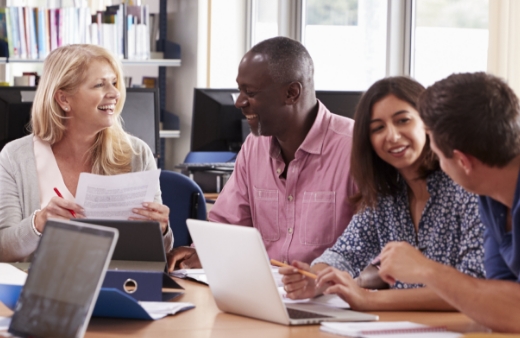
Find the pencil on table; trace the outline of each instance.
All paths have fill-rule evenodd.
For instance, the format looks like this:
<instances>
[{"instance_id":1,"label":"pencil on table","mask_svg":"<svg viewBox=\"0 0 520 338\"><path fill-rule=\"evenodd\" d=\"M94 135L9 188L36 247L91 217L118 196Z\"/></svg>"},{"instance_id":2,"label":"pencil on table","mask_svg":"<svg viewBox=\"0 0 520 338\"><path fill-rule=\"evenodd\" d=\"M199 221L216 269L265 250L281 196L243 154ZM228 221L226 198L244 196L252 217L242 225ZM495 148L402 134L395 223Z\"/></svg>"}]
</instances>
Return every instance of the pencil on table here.
<instances>
[{"instance_id":1,"label":"pencil on table","mask_svg":"<svg viewBox=\"0 0 520 338\"><path fill-rule=\"evenodd\" d=\"M289 267L295 269L297 269L298 273L302 274L302 275L315 279L317 278L317 275L310 272L304 270L298 269L292 266L281 262L274 259L270 259L270 263L273 265L280 267Z\"/></svg>"}]
</instances>

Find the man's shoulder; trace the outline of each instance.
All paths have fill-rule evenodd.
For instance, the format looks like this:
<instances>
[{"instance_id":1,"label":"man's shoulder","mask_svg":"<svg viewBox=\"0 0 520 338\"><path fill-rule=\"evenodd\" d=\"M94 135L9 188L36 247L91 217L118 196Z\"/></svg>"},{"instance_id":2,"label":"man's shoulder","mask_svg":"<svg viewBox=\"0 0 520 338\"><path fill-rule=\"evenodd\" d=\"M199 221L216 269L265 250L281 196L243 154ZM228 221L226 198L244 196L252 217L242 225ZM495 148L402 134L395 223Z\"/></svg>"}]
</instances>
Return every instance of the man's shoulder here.
<instances>
[{"instance_id":1,"label":"man's shoulder","mask_svg":"<svg viewBox=\"0 0 520 338\"><path fill-rule=\"evenodd\" d=\"M338 115L331 112L327 110L325 112L326 117L328 117L329 121L329 130L335 134L339 136L343 136L348 138L352 138L353 134L354 121L353 119Z\"/></svg>"},{"instance_id":2,"label":"man's shoulder","mask_svg":"<svg viewBox=\"0 0 520 338\"><path fill-rule=\"evenodd\" d=\"M248 154L254 153L258 154L259 152L269 154L270 144L271 146L272 137L268 136L257 136L250 134L246 139L242 145L241 152Z\"/></svg>"}]
</instances>

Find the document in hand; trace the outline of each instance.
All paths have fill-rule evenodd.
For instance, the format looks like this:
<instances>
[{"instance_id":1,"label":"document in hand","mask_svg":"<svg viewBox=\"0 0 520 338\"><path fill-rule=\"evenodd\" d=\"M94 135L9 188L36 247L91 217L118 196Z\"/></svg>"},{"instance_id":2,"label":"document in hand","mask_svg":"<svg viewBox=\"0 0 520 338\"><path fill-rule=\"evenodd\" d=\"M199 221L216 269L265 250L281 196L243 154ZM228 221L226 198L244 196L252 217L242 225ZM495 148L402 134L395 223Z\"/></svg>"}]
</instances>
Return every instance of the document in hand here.
<instances>
[{"instance_id":1,"label":"document in hand","mask_svg":"<svg viewBox=\"0 0 520 338\"><path fill-rule=\"evenodd\" d=\"M431 338L429 337L450 338L460 337L463 336L459 333L446 331L445 327L435 327L409 322L403 321L401 322L369 322L357 323L335 322L322 322L320 329L322 331L348 337L373 338L388 338L406 337Z\"/></svg>"},{"instance_id":2,"label":"document in hand","mask_svg":"<svg viewBox=\"0 0 520 338\"><path fill-rule=\"evenodd\" d=\"M108 219L126 219L137 216L132 211L133 208L142 208L142 202L154 202L154 197L159 188L159 181L160 169L109 176L98 175L81 172L76 194L76 203L84 207L87 218Z\"/></svg>"}]
</instances>

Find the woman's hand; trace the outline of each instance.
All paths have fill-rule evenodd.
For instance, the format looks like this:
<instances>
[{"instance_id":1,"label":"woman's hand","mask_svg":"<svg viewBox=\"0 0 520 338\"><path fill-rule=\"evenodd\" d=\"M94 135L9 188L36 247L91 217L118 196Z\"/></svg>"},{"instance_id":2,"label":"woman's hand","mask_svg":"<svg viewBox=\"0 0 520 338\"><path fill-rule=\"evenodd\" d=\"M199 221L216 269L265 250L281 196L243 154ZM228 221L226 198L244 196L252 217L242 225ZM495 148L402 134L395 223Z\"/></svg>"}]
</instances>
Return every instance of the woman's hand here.
<instances>
[{"instance_id":1,"label":"woman's hand","mask_svg":"<svg viewBox=\"0 0 520 338\"><path fill-rule=\"evenodd\" d=\"M159 222L161 227L162 234L164 235L167 231L170 209L166 206L162 204L153 202L143 202L143 208L135 208L131 211L142 217L130 217L129 220L150 220Z\"/></svg>"},{"instance_id":2,"label":"woman's hand","mask_svg":"<svg viewBox=\"0 0 520 338\"><path fill-rule=\"evenodd\" d=\"M71 213L71 210L75 212L77 218L85 218L84 209L79 205L75 203L56 196L52 197L47 206L38 212L37 212L34 220L34 224L37 230L41 233L43 232L46 222L49 218L68 219L74 218Z\"/></svg>"},{"instance_id":3,"label":"woman's hand","mask_svg":"<svg viewBox=\"0 0 520 338\"><path fill-rule=\"evenodd\" d=\"M319 288L325 287L324 294L336 294L349 304L353 310L369 310L370 308L371 300L375 293L359 287L356 281L352 278L348 272L341 271L335 268L329 267L319 272L316 285Z\"/></svg>"},{"instance_id":4,"label":"woman's hand","mask_svg":"<svg viewBox=\"0 0 520 338\"><path fill-rule=\"evenodd\" d=\"M284 289L287 293L287 297L291 299L303 299L315 297L320 292L317 290L315 280L309 277L307 277L299 273L297 269L312 272L309 265L305 263L297 261L293 261L291 265L295 268L289 267L281 267L278 272L283 276L282 281L284 284Z\"/></svg>"}]
</instances>

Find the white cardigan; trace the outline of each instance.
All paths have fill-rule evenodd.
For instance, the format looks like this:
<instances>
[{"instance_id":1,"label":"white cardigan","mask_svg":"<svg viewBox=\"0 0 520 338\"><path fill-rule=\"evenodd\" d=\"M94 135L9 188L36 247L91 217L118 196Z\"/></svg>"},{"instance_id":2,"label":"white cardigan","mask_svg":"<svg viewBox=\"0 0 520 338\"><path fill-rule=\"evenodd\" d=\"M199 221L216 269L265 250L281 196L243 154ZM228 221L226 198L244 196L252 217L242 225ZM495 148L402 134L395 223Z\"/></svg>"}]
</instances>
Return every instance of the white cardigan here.
<instances>
[{"instance_id":1,"label":"white cardigan","mask_svg":"<svg viewBox=\"0 0 520 338\"><path fill-rule=\"evenodd\" d=\"M0 153L0 262L30 261L39 241L40 237L33 231L31 223L32 212L40 208L40 195L33 144L33 136L32 134L6 144ZM132 172L156 169L156 164L151 149L141 139L131 136L131 142L138 155L133 156L131 163ZM166 252L172 249L173 243L173 235L170 228L164 237L164 244ZM160 187L154 198L155 202L162 203Z\"/></svg>"}]
</instances>

